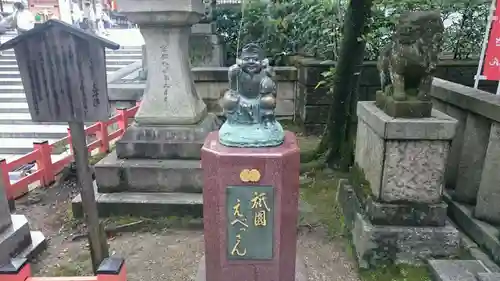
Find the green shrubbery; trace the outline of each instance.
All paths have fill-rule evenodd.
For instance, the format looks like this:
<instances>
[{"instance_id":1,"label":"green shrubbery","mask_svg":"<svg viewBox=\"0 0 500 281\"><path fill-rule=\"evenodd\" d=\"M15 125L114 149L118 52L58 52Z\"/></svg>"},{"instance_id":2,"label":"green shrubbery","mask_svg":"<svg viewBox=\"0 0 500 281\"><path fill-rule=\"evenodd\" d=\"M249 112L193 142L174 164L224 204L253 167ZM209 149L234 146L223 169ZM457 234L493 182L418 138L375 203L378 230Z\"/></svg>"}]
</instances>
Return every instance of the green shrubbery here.
<instances>
[{"instance_id":1,"label":"green shrubbery","mask_svg":"<svg viewBox=\"0 0 500 281\"><path fill-rule=\"evenodd\" d=\"M244 18L240 28L241 10L219 6L216 11L218 33L224 38L227 53L229 58L234 58L239 37L241 46L251 41L260 43L266 51L268 56L275 60L277 64L283 63L283 58L288 55L300 54L314 57L325 60L336 60L338 56L344 14L347 4L347 0L281 0L275 3L259 0L244 0ZM443 17L449 25L446 29L444 48L444 52L451 55L454 59L466 59L478 55L483 35L490 4L488 1L470 0L374 0L374 6L370 28L370 33L363 39L367 41L365 56L366 60L374 60L378 55L381 47L388 41L398 15L404 11L419 10L440 9Z\"/></svg>"}]
</instances>

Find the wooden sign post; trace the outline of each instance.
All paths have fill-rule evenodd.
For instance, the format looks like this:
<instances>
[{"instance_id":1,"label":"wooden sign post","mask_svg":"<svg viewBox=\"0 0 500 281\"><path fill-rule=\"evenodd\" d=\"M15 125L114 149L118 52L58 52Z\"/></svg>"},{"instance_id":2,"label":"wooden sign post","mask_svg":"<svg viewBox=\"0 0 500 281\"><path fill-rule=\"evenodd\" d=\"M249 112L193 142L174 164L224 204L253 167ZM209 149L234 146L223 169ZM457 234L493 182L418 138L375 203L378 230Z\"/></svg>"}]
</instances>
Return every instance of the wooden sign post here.
<instances>
[{"instance_id":1,"label":"wooden sign post","mask_svg":"<svg viewBox=\"0 0 500 281\"><path fill-rule=\"evenodd\" d=\"M93 268L95 273L100 263L109 255L107 242L105 234L99 222L93 182L88 162L89 157L84 126L84 122L92 122L108 120L110 112L107 90L107 84L105 54L105 48L118 49L118 44L83 31L61 21L55 20L50 20L29 31L1 45L0 50L14 49L27 99L32 120L36 122L68 122L71 132L73 153L77 168L77 173L88 232Z\"/></svg>"}]
</instances>

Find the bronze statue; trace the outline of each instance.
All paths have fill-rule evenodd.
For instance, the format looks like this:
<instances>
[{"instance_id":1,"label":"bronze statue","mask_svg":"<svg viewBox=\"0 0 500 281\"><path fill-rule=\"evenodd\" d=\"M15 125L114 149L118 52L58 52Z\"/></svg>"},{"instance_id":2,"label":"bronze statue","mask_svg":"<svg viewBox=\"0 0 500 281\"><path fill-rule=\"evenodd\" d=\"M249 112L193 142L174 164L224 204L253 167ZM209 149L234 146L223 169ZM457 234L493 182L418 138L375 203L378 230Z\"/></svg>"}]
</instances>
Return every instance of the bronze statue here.
<instances>
[{"instance_id":1,"label":"bronze statue","mask_svg":"<svg viewBox=\"0 0 500 281\"><path fill-rule=\"evenodd\" d=\"M236 64L230 67L228 72L229 84L229 90L226 92L221 100L221 105L227 118L219 132L219 136L221 143L228 146L245 147L256 147L275 146L283 143L284 133L282 127L275 119L276 96L277 92L276 84L273 79L274 75L273 69L269 64L269 60L264 57L263 51L257 44L251 43L243 47L240 58L237 59Z\"/></svg>"},{"instance_id":2,"label":"bronze statue","mask_svg":"<svg viewBox=\"0 0 500 281\"><path fill-rule=\"evenodd\" d=\"M424 101L429 101L429 94L431 86L433 74L436 68L438 61L438 56L441 50L444 28L440 13L435 11L418 11L404 14L400 16L392 41L382 52L378 61L378 68L380 75L382 91L388 96L392 96L395 101L405 101L411 96L415 96L417 100Z\"/></svg>"}]
</instances>

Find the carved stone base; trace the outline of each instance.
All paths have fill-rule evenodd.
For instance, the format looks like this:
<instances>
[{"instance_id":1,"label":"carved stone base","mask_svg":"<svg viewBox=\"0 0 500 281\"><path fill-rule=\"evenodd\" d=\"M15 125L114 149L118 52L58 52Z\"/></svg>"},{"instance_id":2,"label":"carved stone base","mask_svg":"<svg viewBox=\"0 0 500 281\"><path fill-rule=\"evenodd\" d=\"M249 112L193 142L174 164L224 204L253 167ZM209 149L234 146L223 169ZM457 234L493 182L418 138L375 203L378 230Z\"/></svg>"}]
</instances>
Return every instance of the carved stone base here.
<instances>
[{"instance_id":1,"label":"carved stone base","mask_svg":"<svg viewBox=\"0 0 500 281\"><path fill-rule=\"evenodd\" d=\"M414 97L408 95L408 100L404 101L395 101L392 97L387 95L381 91L377 91L376 96L376 105L381 109L388 115L392 117L398 118L422 118L431 117L432 107L432 101L422 101L418 100Z\"/></svg>"},{"instance_id":2,"label":"carved stone base","mask_svg":"<svg viewBox=\"0 0 500 281\"><path fill-rule=\"evenodd\" d=\"M296 257L295 274L295 280L286 280L289 281L307 281L308 279L308 274L306 266L302 258L297 255ZM199 281L212 281L211 276L207 276L206 273L206 269L205 256L203 256L199 264L196 279L194 280ZM233 276L226 276L227 279L219 280L219 279L216 281L237 280L242 280L240 279L233 279ZM244 276L248 279L244 279L247 280L256 280L251 276Z\"/></svg>"},{"instance_id":3,"label":"carved stone base","mask_svg":"<svg viewBox=\"0 0 500 281\"><path fill-rule=\"evenodd\" d=\"M131 158L150 159L200 159L200 150L208 133L212 131L217 130L219 126L217 117L213 114L208 114L202 121L194 125L178 125L162 126L158 125L142 126L138 124L134 124L130 126L122 137L117 143L116 148L118 158L123 159Z\"/></svg>"},{"instance_id":4,"label":"carved stone base","mask_svg":"<svg viewBox=\"0 0 500 281\"><path fill-rule=\"evenodd\" d=\"M282 127L279 122L275 121L268 124L240 124L225 122L219 130L219 140L223 145L231 147L271 147L278 146L283 143L285 135Z\"/></svg>"}]
</instances>

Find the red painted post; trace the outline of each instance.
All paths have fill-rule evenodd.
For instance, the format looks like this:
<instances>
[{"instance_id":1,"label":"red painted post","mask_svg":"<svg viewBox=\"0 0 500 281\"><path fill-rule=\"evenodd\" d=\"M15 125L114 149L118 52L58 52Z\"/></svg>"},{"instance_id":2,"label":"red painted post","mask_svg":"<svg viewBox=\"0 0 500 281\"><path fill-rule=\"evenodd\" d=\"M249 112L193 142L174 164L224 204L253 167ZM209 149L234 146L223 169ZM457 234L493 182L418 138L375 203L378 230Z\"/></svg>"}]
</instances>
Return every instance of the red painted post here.
<instances>
[{"instance_id":1,"label":"red painted post","mask_svg":"<svg viewBox=\"0 0 500 281\"><path fill-rule=\"evenodd\" d=\"M41 182L42 186L48 186L55 181L55 175L52 163L51 154L51 148L47 140L46 141L34 142L33 145L35 150L39 150L39 158L36 163L37 165L37 169L42 171L42 178Z\"/></svg>"},{"instance_id":2,"label":"red painted post","mask_svg":"<svg viewBox=\"0 0 500 281\"><path fill-rule=\"evenodd\" d=\"M97 271L97 281L126 281L126 272L125 263L123 259L115 257L109 257L104 260L100 265Z\"/></svg>"},{"instance_id":3,"label":"red painted post","mask_svg":"<svg viewBox=\"0 0 500 281\"><path fill-rule=\"evenodd\" d=\"M102 153L109 153L110 149L109 139L108 132L107 124L108 123L100 121L102 122L98 122L99 126L99 130L97 134L101 144L99 148L99 152Z\"/></svg>"},{"instance_id":4,"label":"red painted post","mask_svg":"<svg viewBox=\"0 0 500 281\"><path fill-rule=\"evenodd\" d=\"M5 281L24 281L31 277L31 267L29 263L28 263L26 259L13 259L10 263L0 266L0 280Z\"/></svg>"},{"instance_id":5,"label":"red painted post","mask_svg":"<svg viewBox=\"0 0 500 281\"><path fill-rule=\"evenodd\" d=\"M127 110L128 109L120 108L116 110L118 114L119 118L118 119L118 126L124 133L128 125L128 121Z\"/></svg>"},{"instance_id":6,"label":"red painted post","mask_svg":"<svg viewBox=\"0 0 500 281\"><path fill-rule=\"evenodd\" d=\"M0 184L3 184L7 197L9 200L14 199L12 195L9 191L11 190L11 186L10 182L9 171L7 165L7 163L5 159L0 159L0 180L2 180L2 182Z\"/></svg>"},{"instance_id":7,"label":"red painted post","mask_svg":"<svg viewBox=\"0 0 500 281\"><path fill-rule=\"evenodd\" d=\"M72 155L73 155L72 141L71 132L70 128L67 128L68 137L67 142L69 146L69 149Z\"/></svg>"}]
</instances>

